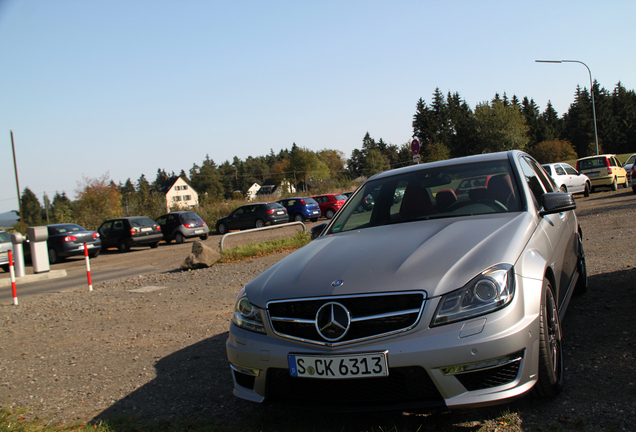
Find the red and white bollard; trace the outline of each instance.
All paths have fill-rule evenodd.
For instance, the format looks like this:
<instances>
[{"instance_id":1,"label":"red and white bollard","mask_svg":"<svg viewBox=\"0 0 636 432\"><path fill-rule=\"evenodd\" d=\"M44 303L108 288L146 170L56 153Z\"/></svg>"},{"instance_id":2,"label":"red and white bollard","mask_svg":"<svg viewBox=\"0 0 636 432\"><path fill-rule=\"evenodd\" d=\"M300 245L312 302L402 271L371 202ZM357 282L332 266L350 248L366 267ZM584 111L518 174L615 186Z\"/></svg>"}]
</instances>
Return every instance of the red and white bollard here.
<instances>
[{"instance_id":1,"label":"red and white bollard","mask_svg":"<svg viewBox=\"0 0 636 432\"><path fill-rule=\"evenodd\" d=\"M8 253L9 258L9 262L10 278L12 287L13 301L14 305L18 305L18 301L16 288L15 279L15 275L13 259L13 255L11 250L9 250Z\"/></svg>"},{"instance_id":2,"label":"red and white bollard","mask_svg":"<svg viewBox=\"0 0 636 432\"><path fill-rule=\"evenodd\" d=\"M84 243L85 261L86 262L87 276L89 288L89 291L93 291L92 283L91 279L90 266L88 248L86 243Z\"/></svg>"}]
</instances>

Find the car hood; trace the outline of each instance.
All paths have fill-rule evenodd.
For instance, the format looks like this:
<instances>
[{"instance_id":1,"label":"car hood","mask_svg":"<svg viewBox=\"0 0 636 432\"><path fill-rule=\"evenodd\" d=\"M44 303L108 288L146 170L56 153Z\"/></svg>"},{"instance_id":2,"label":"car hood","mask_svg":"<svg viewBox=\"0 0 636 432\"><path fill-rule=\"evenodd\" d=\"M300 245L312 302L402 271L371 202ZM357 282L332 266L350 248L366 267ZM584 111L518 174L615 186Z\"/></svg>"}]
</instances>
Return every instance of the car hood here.
<instances>
[{"instance_id":1,"label":"car hood","mask_svg":"<svg viewBox=\"0 0 636 432\"><path fill-rule=\"evenodd\" d=\"M272 266L244 287L251 303L264 308L269 300L322 296L413 290L425 290L429 297L438 296L459 288L485 269L500 263L515 264L537 225L530 213L522 212L467 217L438 219L382 226L333 234L320 237ZM331 286L333 281L343 282L335 287Z\"/></svg>"}]
</instances>

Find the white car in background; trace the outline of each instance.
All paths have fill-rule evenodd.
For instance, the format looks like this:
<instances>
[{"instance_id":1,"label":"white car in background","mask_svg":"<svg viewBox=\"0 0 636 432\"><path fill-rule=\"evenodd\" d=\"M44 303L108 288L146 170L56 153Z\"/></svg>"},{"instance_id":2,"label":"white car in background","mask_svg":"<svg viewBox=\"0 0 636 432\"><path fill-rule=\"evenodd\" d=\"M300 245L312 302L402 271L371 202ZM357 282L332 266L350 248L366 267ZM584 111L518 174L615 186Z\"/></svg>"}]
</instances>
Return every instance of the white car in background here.
<instances>
[{"instance_id":1,"label":"white car in background","mask_svg":"<svg viewBox=\"0 0 636 432\"><path fill-rule=\"evenodd\" d=\"M591 188L591 183L587 175L580 173L574 168L568 164L564 163L543 164L542 166L545 170L552 178L560 189L562 191L572 193L572 194L583 193L585 197L589 196Z\"/></svg>"}]
</instances>

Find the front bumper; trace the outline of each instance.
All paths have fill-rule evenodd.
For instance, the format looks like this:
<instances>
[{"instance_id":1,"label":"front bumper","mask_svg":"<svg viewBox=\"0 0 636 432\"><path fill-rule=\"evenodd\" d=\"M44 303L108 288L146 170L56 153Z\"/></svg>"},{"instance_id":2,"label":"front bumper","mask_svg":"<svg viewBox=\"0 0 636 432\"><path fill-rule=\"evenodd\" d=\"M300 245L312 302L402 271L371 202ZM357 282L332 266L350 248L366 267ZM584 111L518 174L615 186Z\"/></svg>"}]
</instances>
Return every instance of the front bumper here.
<instances>
[{"instance_id":1,"label":"front bumper","mask_svg":"<svg viewBox=\"0 0 636 432\"><path fill-rule=\"evenodd\" d=\"M336 347L310 345L274 336L267 323L267 335L246 331L232 324L226 346L234 377L234 395L255 402L273 401L292 405L309 405L318 408L354 410L383 408L390 409L423 406L475 406L495 404L520 396L530 390L537 380L539 344L539 309L542 281L517 278L517 292L515 298L506 308L490 314L465 321L432 328L428 327L440 299L427 300L420 322L414 329L398 335ZM388 351L388 377L357 379L337 379L293 378L289 376L288 355L292 353L333 355L377 352Z\"/></svg>"}]
</instances>

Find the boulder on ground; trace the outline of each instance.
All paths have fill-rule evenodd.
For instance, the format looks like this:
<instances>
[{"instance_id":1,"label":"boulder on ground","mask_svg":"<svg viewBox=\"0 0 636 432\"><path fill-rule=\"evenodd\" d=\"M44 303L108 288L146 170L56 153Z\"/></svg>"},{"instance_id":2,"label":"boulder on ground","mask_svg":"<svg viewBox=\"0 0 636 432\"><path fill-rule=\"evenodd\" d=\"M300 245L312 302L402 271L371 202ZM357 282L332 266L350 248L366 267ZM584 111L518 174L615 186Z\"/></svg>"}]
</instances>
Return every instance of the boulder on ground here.
<instances>
[{"instance_id":1,"label":"boulder on ground","mask_svg":"<svg viewBox=\"0 0 636 432\"><path fill-rule=\"evenodd\" d=\"M210 267L221 258L221 255L216 251L206 246L200 241L195 241L192 246L192 251L185 259L184 263L181 265L181 269L197 269Z\"/></svg>"}]
</instances>

